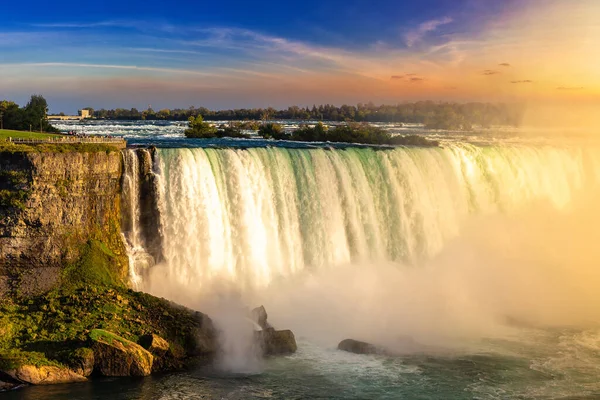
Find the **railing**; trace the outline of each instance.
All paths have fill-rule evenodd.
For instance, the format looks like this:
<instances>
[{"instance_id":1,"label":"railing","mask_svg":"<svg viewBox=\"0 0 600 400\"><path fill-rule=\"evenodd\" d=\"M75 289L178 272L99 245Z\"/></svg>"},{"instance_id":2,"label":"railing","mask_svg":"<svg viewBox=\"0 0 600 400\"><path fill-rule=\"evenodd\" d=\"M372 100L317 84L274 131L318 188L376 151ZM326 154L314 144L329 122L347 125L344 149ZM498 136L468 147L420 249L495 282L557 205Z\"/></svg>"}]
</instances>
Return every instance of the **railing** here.
<instances>
[{"instance_id":1,"label":"railing","mask_svg":"<svg viewBox=\"0 0 600 400\"><path fill-rule=\"evenodd\" d=\"M43 139L17 138L13 138L9 137L7 140L10 142L17 144L54 144L77 143L118 144L126 145L126 141L121 138L97 137L78 137L62 136L64 137L59 137Z\"/></svg>"}]
</instances>

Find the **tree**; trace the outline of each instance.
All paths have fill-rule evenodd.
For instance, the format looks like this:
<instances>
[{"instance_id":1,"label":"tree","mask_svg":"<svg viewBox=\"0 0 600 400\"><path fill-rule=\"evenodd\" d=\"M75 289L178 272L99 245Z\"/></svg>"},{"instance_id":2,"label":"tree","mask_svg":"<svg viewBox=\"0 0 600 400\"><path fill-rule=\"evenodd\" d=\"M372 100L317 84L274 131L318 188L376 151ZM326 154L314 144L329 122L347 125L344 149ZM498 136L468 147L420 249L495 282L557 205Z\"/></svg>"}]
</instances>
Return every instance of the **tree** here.
<instances>
[{"instance_id":1,"label":"tree","mask_svg":"<svg viewBox=\"0 0 600 400\"><path fill-rule=\"evenodd\" d=\"M195 117L189 117L188 128L183 132L187 138L213 138L217 136L217 128L204 121L202 115L199 115Z\"/></svg>"},{"instance_id":2,"label":"tree","mask_svg":"<svg viewBox=\"0 0 600 400\"><path fill-rule=\"evenodd\" d=\"M280 124L272 123L266 123L261 126L258 131L258 134L262 136L266 139L273 139L280 140L287 139L290 137L284 131L282 126Z\"/></svg>"}]
</instances>

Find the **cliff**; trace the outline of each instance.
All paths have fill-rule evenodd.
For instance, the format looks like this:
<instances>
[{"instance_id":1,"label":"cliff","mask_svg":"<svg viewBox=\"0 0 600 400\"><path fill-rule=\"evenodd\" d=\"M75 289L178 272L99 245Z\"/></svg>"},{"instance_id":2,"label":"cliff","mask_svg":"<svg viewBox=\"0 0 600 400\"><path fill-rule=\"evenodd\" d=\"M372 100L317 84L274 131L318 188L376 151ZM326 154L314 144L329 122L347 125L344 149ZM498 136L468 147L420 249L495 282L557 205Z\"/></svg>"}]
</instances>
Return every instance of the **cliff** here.
<instances>
[{"instance_id":1,"label":"cliff","mask_svg":"<svg viewBox=\"0 0 600 400\"><path fill-rule=\"evenodd\" d=\"M125 284L127 276L127 258L120 232L120 204L122 161L121 152L114 150L83 152L0 152L0 297L10 293L14 295L29 296L45 292L60 285L67 285L73 281L94 281L109 284Z\"/></svg>"}]
</instances>

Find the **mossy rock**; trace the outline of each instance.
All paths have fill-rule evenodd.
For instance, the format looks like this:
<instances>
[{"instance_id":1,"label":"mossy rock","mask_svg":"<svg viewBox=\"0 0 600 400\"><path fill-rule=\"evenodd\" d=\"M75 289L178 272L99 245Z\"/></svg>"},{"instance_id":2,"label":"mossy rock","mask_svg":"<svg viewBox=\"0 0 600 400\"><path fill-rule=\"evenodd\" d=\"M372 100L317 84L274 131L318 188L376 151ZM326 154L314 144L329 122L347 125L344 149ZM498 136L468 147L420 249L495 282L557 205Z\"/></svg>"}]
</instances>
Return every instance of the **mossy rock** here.
<instances>
[{"instance_id":1,"label":"mossy rock","mask_svg":"<svg viewBox=\"0 0 600 400\"><path fill-rule=\"evenodd\" d=\"M62 366L46 366L24 365L14 370L2 371L7 375L17 381L34 385L46 385L64 383L83 382L88 380L85 377L78 374L66 367Z\"/></svg>"},{"instance_id":2,"label":"mossy rock","mask_svg":"<svg viewBox=\"0 0 600 400\"><path fill-rule=\"evenodd\" d=\"M90 332L90 340L94 342L93 347L95 363L94 364L94 370L104 376L147 376L152 372L153 358L152 354L139 345L123 338L111 332L100 329L95 329Z\"/></svg>"},{"instance_id":3,"label":"mossy rock","mask_svg":"<svg viewBox=\"0 0 600 400\"><path fill-rule=\"evenodd\" d=\"M295 353L297 350L297 346L293 332L290 330L276 330L273 328L268 328L261 331L256 332L260 344L263 350L264 355L282 355Z\"/></svg>"}]
</instances>

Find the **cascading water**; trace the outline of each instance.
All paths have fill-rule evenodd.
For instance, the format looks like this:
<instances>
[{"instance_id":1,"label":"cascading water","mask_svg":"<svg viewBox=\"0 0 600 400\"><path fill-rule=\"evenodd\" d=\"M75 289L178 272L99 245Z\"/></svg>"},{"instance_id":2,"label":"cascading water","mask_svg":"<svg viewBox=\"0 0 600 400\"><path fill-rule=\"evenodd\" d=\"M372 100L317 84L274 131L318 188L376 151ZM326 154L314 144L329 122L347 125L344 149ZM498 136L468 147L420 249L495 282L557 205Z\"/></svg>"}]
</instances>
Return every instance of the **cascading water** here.
<instances>
[{"instance_id":1,"label":"cascading water","mask_svg":"<svg viewBox=\"0 0 600 400\"><path fill-rule=\"evenodd\" d=\"M150 232L145 232L142 207L144 203L141 201L144 193L142 180L145 175L150 172L152 168L151 161L151 156L148 150L144 149L137 150L127 150L123 152L124 168L122 187L123 217L122 229L125 243L128 251L130 270L130 279L131 283L135 288L139 287L142 281L142 274L155 264L155 257L148 252L148 242L145 237Z\"/></svg>"},{"instance_id":2,"label":"cascading water","mask_svg":"<svg viewBox=\"0 0 600 400\"><path fill-rule=\"evenodd\" d=\"M534 201L545 201L560 209L568 206L573 195L585 185L597 184L600 179L600 158L591 152L576 148L509 146L478 147L464 144L454 144L441 148L401 148L393 150L351 149L342 150L265 148L233 149L182 148L157 150L155 167L162 246L161 281L200 292L212 286L226 282L241 290L265 287L274 281L302 271L314 272L325 267L358 262L400 261L406 264L418 265L439 252L447 241L458 234L466 217L473 214L508 213ZM136 229L126 235L135 248L139 242ZM128 170L137 168L133 157L127 163ZM142 287L156 291L148 282L142 282ZM135 188L139 183L132 177L130 185ZM132 204L132 213L139 213L139 208Z\"/></svg>"}]
</instances>

